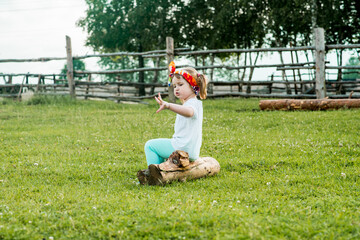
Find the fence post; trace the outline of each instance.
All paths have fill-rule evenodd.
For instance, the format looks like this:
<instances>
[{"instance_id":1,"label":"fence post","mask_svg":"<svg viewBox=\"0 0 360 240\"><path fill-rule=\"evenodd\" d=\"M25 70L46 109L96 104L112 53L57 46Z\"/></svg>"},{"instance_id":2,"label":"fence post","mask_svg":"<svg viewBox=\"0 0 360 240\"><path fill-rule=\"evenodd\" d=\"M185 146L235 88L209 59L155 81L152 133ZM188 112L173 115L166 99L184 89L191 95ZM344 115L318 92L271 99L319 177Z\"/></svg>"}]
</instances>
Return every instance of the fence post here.
<instances>
[{"instance_id":1,"label":"fence post","mask_svg":"<svg viewBox=\"0 0 360 240\"><path fill-rule=\"evenodd\" d=\"M171 37L166 37L166 57L168 65L171 61L175 60L174 59L174 39ZM171 86L168 87L168 92L169 102L175 103L176 101L175 96L173 91L173 87L171 83ZM168 69L168 74L170 74L169 70Z\"/></svg>"},{"instance_id":2,"label":"fence post","mask_svg":"<svg viewBox=\"0 0 360 240\"><path fill-rule=\"evenodd\" d=\"M213 90L214 74L214 68L211 68L210 71L210 77L208 85L207 90L209 94L213 94ZM211 66L215 65L214 64L215 58L214 54L211 54Z\"/></svg>"},{"instance_id":3,"label":"fence post","mask_svg":"<svg viewBox=\"0 0 360 240\"><path fill-rule=\"evenodd\" d=\"M38 76L38 81L36 89L35 93L36 92L37 94L40 90L40 88L42 76L41 74L39 75Z\"/></svg>"},{"instance_id":4,"label":"fence post","mask_svg":"<svg viewBox=\"0 0 360 240\"><path fill-rule=\"evenodd\" d=\"M324 29L322 28L316 28L314 29L315 53L315 64L316 68L315 79L316 82L315 89L317 99L321 99L326 97L325 75L325 46L324 33Z\"/></svg>"},{"instance_id":5,"label":"fence post","mask_svg":"<svg viewBox=\"0 0 360 240\"><path fill-rule=\"evenodd\" d=\"M88 98L90 86L89 84L86 85L85 96L85 100L89 99ZM88 77L87 81L90 82L91 82L91 74L89 74Z\"/></svg>"},{"instance_id":6,"label":"fence post","mask_svg":"<svg viewBox=\"0 0 360 240\"><path fill-rule=\"evenodd\" d=\"M268 86L269 90L269 94L272 94L272 89L274 78L274 74L272 74L271 77L271 81L269 82L271 82Z\"/></svg>"},{"instance_id":7,"label":"fence post","mask_svg":"<svg viewBox=\"0 0 360 240\"><path fill-rule=\"evenodd\" d=\"M69 88L70 97L75 98L76 95L75 90L74 76L73 67L72 51L71 42L71 38L68 36L66 36L66 43L67 61L67 76Z\"/></svg>"}]
</instances>

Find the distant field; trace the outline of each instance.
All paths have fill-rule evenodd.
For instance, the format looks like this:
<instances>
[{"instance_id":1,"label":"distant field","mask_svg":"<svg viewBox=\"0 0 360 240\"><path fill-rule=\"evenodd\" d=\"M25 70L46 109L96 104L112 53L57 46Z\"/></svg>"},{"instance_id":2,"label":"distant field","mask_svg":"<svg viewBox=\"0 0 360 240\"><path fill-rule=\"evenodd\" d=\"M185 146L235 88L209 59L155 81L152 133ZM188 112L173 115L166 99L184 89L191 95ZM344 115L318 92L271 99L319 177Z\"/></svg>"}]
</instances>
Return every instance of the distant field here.
<instances>
[{"instance_id":1,"label":"distant field","mask_svg":"<svg viewBox=\"0 0 360 240\"><path fill-rule=\"evenodd\" d=\"M135 175L137 171L146 167L143 147L146 141L153 138L172 137L175 114L168 112L155 113L157 106L155 101L137 105L121 104L105 101L74 101L57 98L37 98L27 103L15 103L0 100L0 239L212 239L360 239L360 110L350 110L311 112L263 112L258 110L258 99L225 99L204 101L204 116L202 156L211 156L217 159L221 166L220 174L214 177L183 183L175 183L163 187L139 185Z\"/></svg>"}]
</instances>

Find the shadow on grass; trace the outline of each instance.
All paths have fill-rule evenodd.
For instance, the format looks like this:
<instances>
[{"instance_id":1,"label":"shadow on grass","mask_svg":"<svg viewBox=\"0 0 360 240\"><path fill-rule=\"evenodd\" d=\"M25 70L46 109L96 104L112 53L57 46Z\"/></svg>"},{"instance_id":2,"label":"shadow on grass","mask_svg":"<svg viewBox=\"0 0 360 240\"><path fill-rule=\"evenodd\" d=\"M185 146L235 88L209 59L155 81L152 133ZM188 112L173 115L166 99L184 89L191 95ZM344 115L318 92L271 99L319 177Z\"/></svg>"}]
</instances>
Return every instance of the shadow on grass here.
<instances>
[{"instance_id":1,"label":"shadow on grass","mask_svg":"<svg viewBox=\"0 0 360 240\"><path fill-rule=\"evenodd\" d=\"M76 99L74 99L69 96L48 96L36 95L29 100L23 103L30 105L71 105L69 104L73 105L77 103Z\"/></svg>"},{"instance_id":2,"label":"shadow on grass","mask_svg":"<svg viewBox=\"0 0 360 240\"><path fill-rule=\"evenodd\" d=\"M235 112L259 112L262 110L258 109L239 109L235 110Z\"/></svg>"}]
</instances>

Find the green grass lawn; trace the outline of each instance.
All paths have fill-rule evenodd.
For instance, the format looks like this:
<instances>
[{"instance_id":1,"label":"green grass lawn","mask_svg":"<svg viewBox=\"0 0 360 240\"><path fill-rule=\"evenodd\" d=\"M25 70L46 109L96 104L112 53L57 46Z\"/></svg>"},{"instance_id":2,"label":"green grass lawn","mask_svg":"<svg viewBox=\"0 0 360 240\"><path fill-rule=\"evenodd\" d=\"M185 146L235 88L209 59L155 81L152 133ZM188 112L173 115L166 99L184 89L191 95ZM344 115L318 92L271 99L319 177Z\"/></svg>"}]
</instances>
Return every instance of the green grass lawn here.
<instances>
[{"instance_id":1,"label":"green grass lawn","mask_svg":"<svg viewBox=\"0 0 360 240\"><path fill-rule=\"evenodd\" d=\"M257 99L225 99L204 101L204 115L202 156L211 156L217 159L222 167L218 176L182 183L174 183L163 187L153 186L139 186L135 172L146 167L143 147L146 141L153 138L172 137L175 114L168 112L155 113L157 106L155 101L149 101L147 105L118 104L106 101L81 101L75 102L65 99L38 98L28 103L0 102L0 239L215 239L360 239L360 110L282 112L278 111L259 111Z\"/></svg>"}]
</instances>

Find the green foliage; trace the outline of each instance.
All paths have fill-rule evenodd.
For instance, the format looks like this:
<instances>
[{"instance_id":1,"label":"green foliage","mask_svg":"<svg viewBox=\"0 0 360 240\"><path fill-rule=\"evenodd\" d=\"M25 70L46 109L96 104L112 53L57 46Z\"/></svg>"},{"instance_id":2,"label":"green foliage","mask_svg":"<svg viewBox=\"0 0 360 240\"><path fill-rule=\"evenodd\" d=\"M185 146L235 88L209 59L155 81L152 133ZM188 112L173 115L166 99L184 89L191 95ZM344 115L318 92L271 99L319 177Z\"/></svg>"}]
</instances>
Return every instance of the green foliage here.
<instances>
[{"instance_id":1,"label":"green foliage","mask_svg":"<svg viewBox=\"0 0 360 240\"><path fill-rule=\"evenodd\" d=\"M124 69L128 69L137 68L136 63L134 60L126 56L120 56L122 57L101 58L98 62L99 65L103 68L109 70ZM139 74L129 73L122 73L124 74L119 74L115 75L111 74L103 76L104 80L104 81L111 82L116 81L120 79L124 79L127 82L132 82L138 75Z\"/></svg>"},{"instance_id":2,"label":"green foliage","mask_svg":"<svg viewBox=\"0 0 360 240\"><path fill-rule=\"evenodd\" d=\"M355 43L359 43L360 39L360 1L348 0L316 0L317 4L317 26L323 27L326 33L325 38L327 44L336 44Z\"/></svg>"},{"instance_id":3,"label":"green foliage","mask_svg":"<svg viewBox=\"0 0 360 240\"><path fill-rule=\"evenodd\" d=\"M4 87L0 88L0 94L18 94L20 90L20 86L15 86L13 87L9 88L11 87L2 88Z\"/></svg>"},{"instance_id":4,"label":"green foliage","mask_svg":"<svg viewBox=\"0 0 360 240\"><path fill-rule=\"evenodd\" d=\"M311 1L303 0L294 0L290 1L282 0L270 0L264 13L267 17L268 21L265 25L271 35L267 40L271 46L286 46L290 44L294 46L299 45L312 45L312 35L313 27L321 27L325 29L326 44L333 44L358 43L360 35L360 24L359 20L360 12L360 5L359 1L347 0L315 0Z\"/></svg>"},{"instance_id":5,"label":"green foliage","mask_svg":"<svg viewBox=\"0 0 360 240\"><path fill-rule=\"evenodd\" d=\"M144 51L165 48L165 36L173 36L180 47L188 46L198 49L234 48L233 47L241 48L260 47L265 43L271 46L304 45L311 44L312 27L319 26L325 29L327 43L355 43L359 41L360 29L359 17L360 13L360 1L346 0L316 0L312 1L302 0L271 0L267 1L257 0L238 0L234 1L202 0L176 1L172 0L150 1L114 0L110 1L98 0L88 1L87 15L79 21L79 25L88 31L89 35L87 43L96 50L105 52L118 50L131 51Z\"/></svg>"},{"instance_id":6,"label":"green foliage","mask_svg":"<svg viewBox=\"0 0 360 240\"><path fill-rule=\"evenodd\" d=\"M258 110L258 99L204 100L204 115L202 156L212 156L220 162L221 170L219 176L161 187L138 186L136 178L136 171L145 167L144 144L148 139L172 136L175 116L172 112L154 113L157 108L155 101L149 101L149 105L116 104L106 101L80 101L75 104L52 104L28 105L17 103L2 106L0 112L0 239L112 239L343 239L358 239L360 235L360 194L358 184L360 180L360 142L358 136L360 129L360 110L297 112L263 112Z\"/></svg>"},{"instance_id":7,"label":"green foliage","mask_svg":"<svg viewBox=\"0 0 360 240\"><path fill-rule=\"evenodd\" d=\"M359 69L346 69L344 70L343 71L343 79L346 80L348 79L353 80L360 79ZM359 66L360 64L359 58L352 56L354 57L350 57L348 63L347 62L346 66Z\"/></svg>"},{"instance_id":8,"label":"green foliage","mask_svg":"<svg viewBox=\"0 0 360 240\"><path fill-rule=\"evenodd\" d=\"M165 36L173 36L174 33L178 33L180 26L176 24L174 17L175 12L181 8L182 4L174 0L160 0L155 2L147 0L114 0L110 1L100 0L87 0L88 9L85 17L79 20L78 25L86 29L89 34L87 45L91 46L96 50L102 52L125 51L147 51L158 48L165 49Z\"/></svg>"},{"instance_id":9,"label":"green foliage","mask_svg":"<svg viewBox=\"0 0 360 240\"><path fill-rule=\"evenodd\" d=\"M93 47L97 51L104 52L127 51L135 51L140 52L165 48L165 40L167 36L172 36L179 33L180 25L176 23L175 13L180 10L182 3L175 0L160 0L155 2L147 0L114 0L110 1L100 0L87 0L86 2L89 8L86 12L86 17L79 20L78 25L86 29L89 35L86 45ZM144 57L138 56L138 68L144 68ZM144 72L139 72L139 82L145 82ZM145 95L145 91L144 87L139 87L139 95Z\"/></svg>"},{"instance_id":10,"label":"green foliage","mask_svg":"<svg viewBox=\"0 0 360 240\"><path fill-rule=\"evenodd\" d=\"M263 10L265 5L259 1L249 1L245 0L241 1L196 0L195 0L189 0L177 17L179 22L182 26L181 31L176 37L176 42L179 35L186 36L179 41L184 45L190 46L199 49L208 48L206 49L227 48L249 48L253 46L260 46L263 44L266 31L262 24L264 20Z\"/></svg>"},{"instance_id":11,"label":"green foliage","mask_svg":"<svg viewBox=\"0 0 360 240\"><path fill-rule=\"evenodd\" d=\"M86 70L85 64L82 60L78 59L73 59L73 70L83 71ZM66 76L60 76L59 79L66 79L67 69L67 65L66 63L61 71L61 75L62 74ZM75 78L79 79L83 79L86 77L84 76L79 76L75 75Z\"/></svg>"},{"instance_id":12,"label":"green foliage","mask_svg":"<svg viewBox=\"0 0 360 240\"><path fill-rule=\"evenodd\" d=\"M311 29L312 21L311 23L313 12L312 13L313 7L311 1L299 0L293 0L289 1L283 0L268 0L268 6L263 14L267 16L268 21L265 25L270 35L267 39L269 45L273 47L282 46L288 46L289 44L296 45L307 45L311 44L311 40L312 28Z\"/></svg>"}]
</instances>

